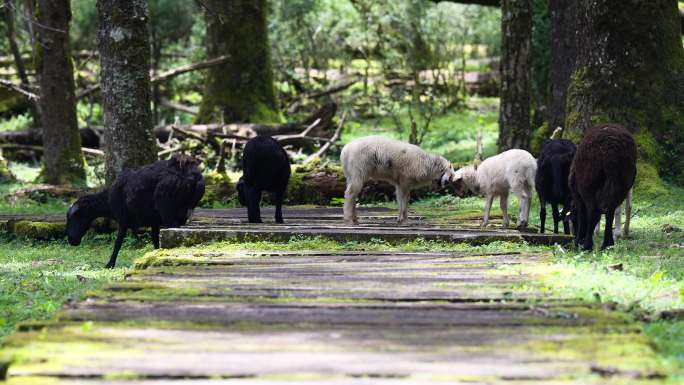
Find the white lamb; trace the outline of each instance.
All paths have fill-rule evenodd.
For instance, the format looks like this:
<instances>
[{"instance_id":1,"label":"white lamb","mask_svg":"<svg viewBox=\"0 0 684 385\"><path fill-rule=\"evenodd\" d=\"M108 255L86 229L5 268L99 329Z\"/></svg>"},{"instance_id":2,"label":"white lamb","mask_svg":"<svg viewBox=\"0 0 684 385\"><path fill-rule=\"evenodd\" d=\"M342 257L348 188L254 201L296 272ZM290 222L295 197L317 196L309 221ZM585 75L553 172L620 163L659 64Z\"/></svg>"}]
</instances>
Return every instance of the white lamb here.
<instances>
[{"instance_id":1,"label":"white lamb","mask_svg":"<svg viewBox=\"0 0 684 385\"><path fill-rule=\"evenodd\" d=\"M417 146L380 136L370 136L353 140L344 147L341 153L341 160L346 180L346 185L344 209L344 220L350 224L358 224L356 213L356 200L363 187L364 183L372 179L390 183L395 186L397 199L399 206L398 222L403 223L407 220L409 199L411 190L434 181L444 186L454 175L454 169L450 162L441 156L427 153Z\"/></svg>"},{"instance_id":2,"label":"white lamb","mask_svg":"<svg viewBox=\"0 0 684 385\"><path fill-rule=\"evenodd\" d=\"M488 226L490 211L493 200L496 196L500 196L500 204L503 215L503 227L507 228L509 224L508 209L508 196L510 191L517 196L520 204L519 228L523 229L527 227L531 202L534 192L534 183L537 166L535 158L527 151L516 149L512 149L484 160L479 166L468 166L457 170L452 182L457 195L463 198L469 192L486 198L482 227Z\"/></svg>"}]
</instances>

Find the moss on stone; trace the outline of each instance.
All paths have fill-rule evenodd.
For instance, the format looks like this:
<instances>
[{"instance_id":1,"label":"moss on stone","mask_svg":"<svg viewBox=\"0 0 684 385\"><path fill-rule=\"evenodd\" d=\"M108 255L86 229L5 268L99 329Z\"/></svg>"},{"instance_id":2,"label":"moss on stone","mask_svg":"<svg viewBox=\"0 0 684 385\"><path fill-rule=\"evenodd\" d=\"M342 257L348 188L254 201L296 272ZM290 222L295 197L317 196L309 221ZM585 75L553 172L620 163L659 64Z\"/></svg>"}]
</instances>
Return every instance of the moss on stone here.
<instances>
[{"instance_id":1,"label":"moss on stone","mask_svg":"<svg viewBox=\"0 0 684 385\"><path fill-rule=\"evenodd\" d=\"M660 177L657 168L651 163L644 161L637 161L637 174L634 189L634 194L643 200L657 199L659 197L663 197L669 195L670 191L666 186Z\"/></svg>"},{"instance_id":2,"label":"moss on stone","mask_svg":"<svg viewBox=\"0 0 684 385\"><path fill-rule=\"evenodd\" d=\"M21 220L11 223L7 223L8 231L18 237L40 240L49 240L60 239L65 236L66 225L62 223L38 222Z\"/></svg>"},{"instance_id":3,"label":"moss on stone","mask_svg":"<svg viewBox=\"0 0 684 385\"><path fill-rule=\"evenodd\" d=\"M227 174L213 171L204 176L206 189L205 190L205 194L200 202L200 206L205 207L211 207L217 204L225 204L236 200L236 190L235 185Z\"/></svg>"}]
</instances>

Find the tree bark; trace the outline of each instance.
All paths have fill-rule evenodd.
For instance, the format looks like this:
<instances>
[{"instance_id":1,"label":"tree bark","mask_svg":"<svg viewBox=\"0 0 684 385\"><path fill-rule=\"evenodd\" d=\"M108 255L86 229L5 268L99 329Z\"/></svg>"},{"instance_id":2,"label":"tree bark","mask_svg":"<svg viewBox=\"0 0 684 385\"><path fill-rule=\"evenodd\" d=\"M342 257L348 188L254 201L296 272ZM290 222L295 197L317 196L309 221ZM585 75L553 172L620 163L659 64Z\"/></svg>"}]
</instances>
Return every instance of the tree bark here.
<instances>
[{"instance_id":1,"label":"tree bark","mask_svg":"<svg viewBox=\"0 0 684 385\"><path fill-rule=\"evenodd\" d=\"M590 127L598 123L612 122L622 124L635 133L640 151L640 159L658 167L661 174L684 184L684 50L681 39L681 22L676 0L578 0L576 25L578 40L577 58L568 92L566 124L572 137L578 138Z\"/></svg>"},{"instance_id":2,"label":"tree bark","mask_svg":"<svg viewBox=\"0 0 684 385\"><path fill-rule=\"evenodd\" d=\"M196 119L197 123L227 122L277 123L282 120L278 109L274 91L272 67L269 49L266 20L268 8L266 0L208 0L204 2L209 11L206 12L207 33L207 53L210 58L228 54L229 59L224 65L210 68L207 74L204 96Z\"/></svg>"},{"instance_id":3,"label":"tree bark","mask_svg":"<svg viewBox=\"0 0 684 385\"><path fill-rule=\"evenodd\" d=\"M502 0L502 42L500 108L498 149L502 151L514 148L528 149L530 145L531 134L530 119L530 47L532 28L532 7L531 0Z\"/></svg>"},{"instance_id":4,"label":"tree bark","mask_svg":"<svg viewBox=\"0 0 684 385\"><path fill-rule=\"evenodd\" d=\"M9 46L17 71L21 84L21 88L25 90L29 90L30 83L26 71L22 56L19 50L16 40L14 13L14 6L12 0L4 0L4 11L6 31ZM41 123L40 118L39 107L36 100L29 100L29 110L33 119L33 127L39 127Z\"/></svg>"},{"instance_id":5,"label":"tree bark","mask_svg":"<svg viewBox=\"0 0 684 385\"><path fill-rule=\"evenodd\" d=\"M69 0L39 0L39 14L37 30L40 43L38 66L40 77L41 97L40 102L44 120L51 123L43 129L44 156L43 180L51 184L85 184L85 176L84 160L81 151L81 141L77 123L75 89L69 39L69 24L71 17L70 4Z\"/></svg>"},{"instance_id":6,"label":"tree bark","mask_svg":"<svg viewBox=\"0 0 684 385\"><path fill-rule=\"evenodd\" d=\"M576 16L577 0L568 1L549 1L549 11L551 22L551 64L550 69L551 93L547 119L552 130L560 126L565 128L566 95L577 52L576 39Z\"/></svg>"},{"instance_id":7,"label":"tree bark","mask_svg":"<svg viewBox=\"0 0 684 385\"><path fill-rule=\"evenodd\" d=\"M137 167L154 162L157 158L157 150L152 131L152 121L150 107L150 83L149 64L150 50L147 26L148 18L147 0L97 0L97 7L99 23L98 38L101 66L101 81L105 128L104 142L106 171L106 180L108 184L114 181L117 175L124 169Z\"/></svg>"}]
</instances>

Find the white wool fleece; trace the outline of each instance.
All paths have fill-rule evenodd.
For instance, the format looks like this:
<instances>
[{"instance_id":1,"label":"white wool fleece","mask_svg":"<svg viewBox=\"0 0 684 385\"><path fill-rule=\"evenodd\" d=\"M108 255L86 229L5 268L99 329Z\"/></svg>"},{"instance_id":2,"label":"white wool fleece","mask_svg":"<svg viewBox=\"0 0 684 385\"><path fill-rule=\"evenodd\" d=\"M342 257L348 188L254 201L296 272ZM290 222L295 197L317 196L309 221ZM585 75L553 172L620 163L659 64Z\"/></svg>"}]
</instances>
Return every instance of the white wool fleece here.
<instances>
[{"instance_id":1,"label":"white wool fleece","mask_svg":"<svg viewBox=\"0 0 684 385\"><path fill-rule=\"evenodd\" d=\"M355 206L355 201L365 182L372 179L389 182L395 186L400 209L398 221L402 222L406 220L410 190L438 180L442 185L450 181L455 173L450 162L441 156L427 153L417 146L396 140L380 136L370 136L356 139L344 146L341 155L341 160L347 183L347 189L345 193L345 221L356 223Z\"/></svg>"},{"instance_id":2,"label":"white wool fleece","mask_svg":"<svg viewBox=\"0 0 684 385\"><path fill-rule=\"evenodd\" d=\"M485 214L482 225L487 226L490 208L494 197L499 196L501 200L501 208L504 215L504 226L508 227L507 202L508 195L510 191L520 200L520 223L523 227L527 225L531 200L534 194L534 183L537 167L535 158L527 151L516 149L512 149L484 160L477 169L473 166L468 166L457 170L453 180L456 185L462 182L472 193L486 197Z\"/></svg>"}]
</instances>

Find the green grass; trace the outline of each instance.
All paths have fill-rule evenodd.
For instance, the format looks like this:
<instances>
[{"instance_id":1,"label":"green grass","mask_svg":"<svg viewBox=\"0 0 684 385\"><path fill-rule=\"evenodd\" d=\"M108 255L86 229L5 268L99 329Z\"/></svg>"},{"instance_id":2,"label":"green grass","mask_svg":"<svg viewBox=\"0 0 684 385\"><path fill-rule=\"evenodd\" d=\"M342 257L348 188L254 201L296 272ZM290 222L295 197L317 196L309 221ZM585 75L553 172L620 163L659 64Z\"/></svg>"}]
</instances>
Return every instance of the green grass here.
<instances>
[{"instance_id":1,"label":"green grass","mask_svg":"<svg viewBox=\"0 0 684 385\"><path fill-rule=\"evenodd\" d=\"M151 249L151 242L144 236L139 240L129 238L120 252L117 262L117 269L103 269L111 253L114 238L110 236L87 237L81 246L73 247L64 241L42 242L13 239L2 236L0 240L0 339L10 333L17 323L24 321L50 319L68 298L77 298L83 293L98 288L107 283L121 279L133 260Z\"/></svg>"}]
</instances>

